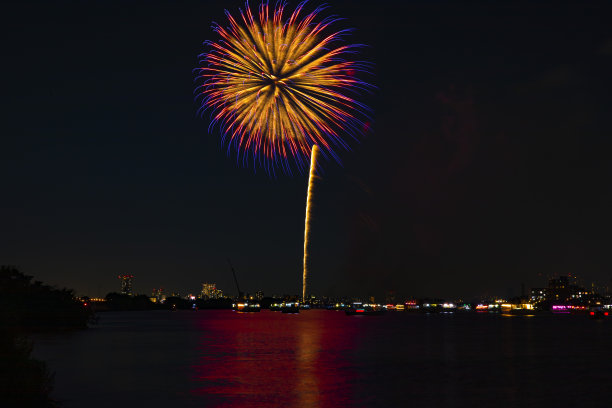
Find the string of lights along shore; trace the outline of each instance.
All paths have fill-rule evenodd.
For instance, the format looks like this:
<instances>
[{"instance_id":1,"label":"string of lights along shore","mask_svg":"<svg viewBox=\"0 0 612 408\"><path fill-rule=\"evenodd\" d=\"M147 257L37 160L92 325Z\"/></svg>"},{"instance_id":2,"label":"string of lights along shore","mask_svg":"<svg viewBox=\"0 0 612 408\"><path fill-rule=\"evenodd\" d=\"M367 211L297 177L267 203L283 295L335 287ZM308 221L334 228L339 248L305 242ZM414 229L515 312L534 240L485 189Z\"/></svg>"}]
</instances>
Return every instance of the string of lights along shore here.
<instances>
[{"instance_id":1,"label":"string of lights along shore","mask_svg":"<svg viewBox=\"0 0 612 408\"><path fill-rule=\"evenodd\" d=\"M213 31L220 37L215 41L205 41L207 51L199 55L200 68L196 69L196 100L200 103L199 115L210 117L209 132L217 126L221 133L221 138L229 153L234 152L238 164L264 169L268 175L303 173L309 168L307 203L304 238L303 279L302 298L307 295L310 218L313 187L318 168L317 155L326 160L340 161L336 149L348 150L351 141L358 140L371 128L370 110L366 105L347 95L359 95L374 88L359 77L369 73L369 63L352 59L362 44L346 44L343 40L351 30L334 28L340 19L334 16L322 17L325 7L320 6L307 13L308 2L300 2L291 13L286 12L287 3L279 2L273 7L263 2L253 10L247 1L236 18L226 10L227 27L213 22Z\"/></svg>"}]
</instances>

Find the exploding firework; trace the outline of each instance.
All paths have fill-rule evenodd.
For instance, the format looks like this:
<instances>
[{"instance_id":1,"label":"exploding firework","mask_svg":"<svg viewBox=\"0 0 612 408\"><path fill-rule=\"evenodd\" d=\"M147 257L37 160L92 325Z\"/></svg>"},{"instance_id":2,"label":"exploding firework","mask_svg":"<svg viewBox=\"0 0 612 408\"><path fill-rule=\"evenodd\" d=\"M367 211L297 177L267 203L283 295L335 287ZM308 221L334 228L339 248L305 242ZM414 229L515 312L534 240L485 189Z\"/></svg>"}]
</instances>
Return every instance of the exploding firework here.
<instances>
[{"instance_id":1,"label":"exploding firework","mask_svg":"<svg viewBox=\"0 0 612 408\"><path fill-rule=\"evenodd\" d=\"M199 114L211 113L211 128L218 124L229 150L233 147L245 165L252 159L253 165L259 164L271 173L279 167L290 174L293 164L300 171L307 168L313 146L318 145L323 158L339 160L335 150L348 148L347 139L356 139L369 128L368 108L346 94L357 94L372 87L355 76L368 70L366 63L349 59L361 45L342 45L341 38L351 30L332 31L330 26L339 19L331 17L315 22L323 8L319 7L308 15L303 12L305 2L300 3L292 13L285 18L285 4L281 2L274 8L263 2L258 9L258 15L254 15L247 2L238 20L226 11L230 26L212 25L221 38L216 42L205 42L210 50L200 55L201 68L197 70L200 83L196 90L201 105Z\"/></svg>"}]
</instances>

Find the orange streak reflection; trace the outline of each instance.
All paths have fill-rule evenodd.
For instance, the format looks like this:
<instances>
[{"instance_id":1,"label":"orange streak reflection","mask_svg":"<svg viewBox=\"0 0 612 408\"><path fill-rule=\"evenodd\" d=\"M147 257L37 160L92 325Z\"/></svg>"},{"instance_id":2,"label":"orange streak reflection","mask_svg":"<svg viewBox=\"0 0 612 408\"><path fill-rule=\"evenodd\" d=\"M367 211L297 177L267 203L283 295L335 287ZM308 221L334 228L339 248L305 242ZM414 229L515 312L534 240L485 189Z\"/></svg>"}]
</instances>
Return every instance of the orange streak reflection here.
<instances>
[{"instance_id":1,"label":"orange streak reflection","mask_svg":"<svg viewBox=\"0 0 612 408\"><path fill-rule=\"evenodd\" d=\"M198 400L204 399L207 407L255 407L259 408L284 406L289 407L346 407L357 406L351 399L351 384L354 376L344 355L347 345L351 343L351 328L343 327L342 323L347 321L344 315L337 314L338 320L317 318L317 314L334 312L312 310L295 315L290 315L267 311L255 314L240 314L228 312L223 318L203 320L199 348L200 356L198 362L192 366L194 373L192 393Z\"/></svg>"}]
</instances>

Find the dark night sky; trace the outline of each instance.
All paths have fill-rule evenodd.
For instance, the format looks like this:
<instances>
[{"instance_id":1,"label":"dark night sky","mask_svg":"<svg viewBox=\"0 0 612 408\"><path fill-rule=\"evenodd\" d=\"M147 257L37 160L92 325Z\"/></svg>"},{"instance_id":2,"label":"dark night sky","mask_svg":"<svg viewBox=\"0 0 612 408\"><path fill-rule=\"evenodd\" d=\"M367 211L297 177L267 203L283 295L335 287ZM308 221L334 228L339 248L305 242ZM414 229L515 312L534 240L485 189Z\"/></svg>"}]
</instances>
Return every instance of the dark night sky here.
<instances>
[{"instance_id":1,"label":"dark night sky","mask_svg":"<svg viewBox=\"0 0 612 408\"><path fill-rule=\"evenodd\" d=\"M521 281L529 287L544 285L547 275L577 273L584 284L608 284L612 276L610 163L612 40L607 2L574 3L394 1L332 1L328 12L347 17L338 27L355 27L350 41L370 45L361 56L375 63L373 81L379 90L364 99L375 109L372 134L343 155L343 166L327 162L316 192L312 245L312 288L316 294L381 294L393 288L402 296L519 295ZM218 133L207 134L208 120L198 118L193 100L193 73L204 40L216 38L210 27L211 20L224 22L223 8L236 12L242 1L199 1L183 2L133 1L17 2L4 7L2 129L0 137L0 264L13 264L44 282L76 288L77 293L102 296L119 286L117 274L134 273L136 291L148 293L154 287L196 292L201 282L213 281L226 291L234 292L226 257L231 257L244 290L279 294L300 292L306 176L269 176L237 165L220 146Z\"/></svg>"}]
</instances>

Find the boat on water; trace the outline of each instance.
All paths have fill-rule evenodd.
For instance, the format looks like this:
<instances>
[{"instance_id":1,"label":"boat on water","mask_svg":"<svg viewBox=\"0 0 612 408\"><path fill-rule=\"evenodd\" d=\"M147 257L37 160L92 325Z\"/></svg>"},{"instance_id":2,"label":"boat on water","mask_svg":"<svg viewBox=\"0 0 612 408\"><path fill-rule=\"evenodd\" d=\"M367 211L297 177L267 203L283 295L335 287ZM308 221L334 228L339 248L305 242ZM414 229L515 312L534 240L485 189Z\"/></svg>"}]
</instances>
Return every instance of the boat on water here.
<instances>
[{"instance_id":1,"label":"boat on water","mask_svg":"<svg viewBox=\"0 0 612 408\"><path fill-rule=\"evenodd\" d=\"M364 304L360 302L353 302L349 308L345 310L346 315L381 315L385 313L385 309L381 305L375 304Z\"/></svg>"},{"instance_id":2,"label":"boat on water","mask_svg":"<svg viewBox=\"0 0 612 408\"><path fill-rule=\"evenodd\" d=\"M533 304L525 302L521 303L500 303L501 311L502 315L510 315L527 316L531 316L535 314L535 309Z\"/></svg>"},{"instance_id":3,"label":"boat on water","mask_svg":"<svg viewBox=\"0 0 612 408\"><path fill-rule=\"evenodd\" d=\"M589 317L592 319L602 319L608 317L610 313L609 312L608 310L604 310L600 307L592 307L589 311Z\"/></svg>"},{"instance_id":4,"label":"boat on water","mask_svg":"<svg viewBox=\"0 0 612 408\"><path fill-rule=\"evenodd\" d=\"M300 305L299 302L283 302L280 309L282 313L299 313L300 309Z\"/></svg>"},{"instance_id":5,"label":"boat on water","mask_svg":"<svg viewBox=\"0 0 612 408\"><path fill-rule=\"evenodd\" d=\"M261 307L259 303L252 303L244 301L245 302L240 302L232 304L232 310L243 313L255 312L259 312L261 311Z\"/></svg>"}]
</instances>

